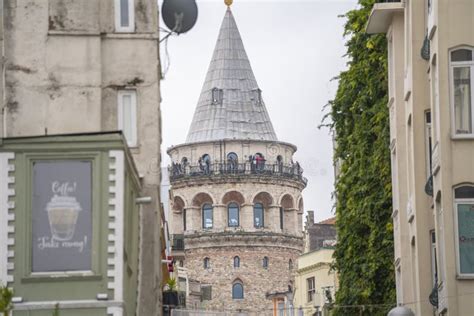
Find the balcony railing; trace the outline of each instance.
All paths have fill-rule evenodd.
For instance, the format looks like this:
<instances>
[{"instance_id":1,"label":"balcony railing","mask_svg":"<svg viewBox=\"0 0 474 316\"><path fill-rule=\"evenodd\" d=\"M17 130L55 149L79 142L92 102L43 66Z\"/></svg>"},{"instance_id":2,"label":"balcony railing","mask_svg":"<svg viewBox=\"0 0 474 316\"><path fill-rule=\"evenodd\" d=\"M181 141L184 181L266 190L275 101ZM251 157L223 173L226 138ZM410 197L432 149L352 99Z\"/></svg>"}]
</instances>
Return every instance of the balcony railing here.
<instances>
[{"instance_id":1,"label":"balcony railing","mask_svg":"<svg viewBox=\"0 0 474 316\"><path fill-rule=\"evenodd\" d=\"M186 178L199 177L219 176L226 175L230 176L253 175L279 177L301 181L306 185L308 180L302 176L303 170L298 163L289 165L281 164L270 164L263 162L255 163L247 162L245 163L218 163L195 165L172 164L169 168L170 181L173 181Z\"/></svg>"},{"instance_id":2,"label":"balcony railing","mask_svg":"<svg viewBox=\"0 0 474 316\"><path fill-rule=\"evenodd\" d=\"M184 235L182 234L176 234L172 235L172 250L177 251L183 251L184 249Z\"/></svg>"}]
</instances>

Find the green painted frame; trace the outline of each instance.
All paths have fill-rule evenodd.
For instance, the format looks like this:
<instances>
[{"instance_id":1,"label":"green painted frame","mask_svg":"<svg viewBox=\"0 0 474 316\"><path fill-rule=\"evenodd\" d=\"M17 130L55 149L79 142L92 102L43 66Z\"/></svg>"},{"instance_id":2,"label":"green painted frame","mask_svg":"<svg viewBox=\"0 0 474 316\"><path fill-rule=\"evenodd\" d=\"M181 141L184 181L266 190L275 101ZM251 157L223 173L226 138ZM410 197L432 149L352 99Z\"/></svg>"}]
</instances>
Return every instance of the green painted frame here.
<instances>
[{"instance_id":1,"label":"green painted frame","mask_svg":"<svg viewBox=\"0 0 474 316\"><path fill-rule=\"evenodd\" d=\"M24 284L37 283L40 288L48 289L47 284L56 283L51 289L55 294L56 299L71 299L70 292L75 286L69 282L81 281L82 286L84 286L84 295L80 295L76 298L89 299L95 298L96 294L100 292L107 292L107 250L109 181L108 182L109 167L108 151L78 151L58 150L42 151L38 150L26 153L17 153L15 161L16 188L15 205L15 224L16 228L15 239L15 288L18 295L22 295ZM44 160L87 160L92 162L92 203L93 207L92 230L92 253L91 272L73 271L65 273L32 273L32 253L31 249L32 243L31 231L32 227L31 219L32 195L32 182L33 162ZM28 298L36 297L44 301L44 293L37 295L33 287L24 287ZM91 288L83 285L89 280ZM55 291L56 287L63 289L59 293ZM28 198L20 200L19 196L25 196ZM85 293L90 291L95 287L94 293ZM24 226L28 229L20 229Z\"/></svg>"}]
</instances>

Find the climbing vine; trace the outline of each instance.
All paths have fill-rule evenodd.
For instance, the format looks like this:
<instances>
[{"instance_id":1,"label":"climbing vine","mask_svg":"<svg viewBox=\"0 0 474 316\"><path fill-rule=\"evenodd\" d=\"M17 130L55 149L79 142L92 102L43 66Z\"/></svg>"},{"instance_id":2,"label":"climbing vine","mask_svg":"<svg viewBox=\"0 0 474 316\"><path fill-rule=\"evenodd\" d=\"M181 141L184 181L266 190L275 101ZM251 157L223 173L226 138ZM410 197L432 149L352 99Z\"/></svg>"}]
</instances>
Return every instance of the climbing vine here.
<instances>
[{"instance_id":1,"label":"climbing vine","mask_svg":"<svg viewBox=\"0 0 474 316\"><path fill-rule=\"evenodd\" d=\"M335 267L339 274L339 288L337 292L333 315L356 315L385 316L396 301L395 292L393 254L393 238L390 155L389 146L389 115L387 105L387 46L385 35L369 35L365 31L368 16L375 0L359 0L359 7L345 14L346 21L344 34L348 39L347 43L348 69L337 76L339 83L335 99L329 102L330 110L327 117L331 119L330 125L335 135L336 145L334 158L340 167L336 183L336 210L338 242L335 252Z\"/></svg>"}]
</instances>

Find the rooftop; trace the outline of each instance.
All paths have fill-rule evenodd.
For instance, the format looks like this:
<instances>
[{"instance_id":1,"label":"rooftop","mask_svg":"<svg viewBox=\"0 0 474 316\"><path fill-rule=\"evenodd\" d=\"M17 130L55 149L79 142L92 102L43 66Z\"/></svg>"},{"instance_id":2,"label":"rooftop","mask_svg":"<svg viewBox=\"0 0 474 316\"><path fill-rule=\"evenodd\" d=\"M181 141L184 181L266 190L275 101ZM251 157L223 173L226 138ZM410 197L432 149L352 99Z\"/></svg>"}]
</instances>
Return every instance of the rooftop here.
<instances>
[{"instance_id":1,"label":"rooftop","mask_svg":"<svg viewBox=\"0 0 474 316\"><path fill-rule=\"evenodd\" d=\"M315 224L320 224L335 225L336 221L336 217L333 217L329 218Z\"/></svg>"},{"instance_id":2,"label":"rooftop","mask_svg":"<svg viewBox=\"0 0 474 316\"><path fill-rule=\"evenodd\" d=\"M186 143L191 143L227 139L244 139L276 141L277 138L262 98L262 92L259 88L254 75L231 9L227 8L220 30L214 51L186 141Z\"/></svg>"}]
</instances>

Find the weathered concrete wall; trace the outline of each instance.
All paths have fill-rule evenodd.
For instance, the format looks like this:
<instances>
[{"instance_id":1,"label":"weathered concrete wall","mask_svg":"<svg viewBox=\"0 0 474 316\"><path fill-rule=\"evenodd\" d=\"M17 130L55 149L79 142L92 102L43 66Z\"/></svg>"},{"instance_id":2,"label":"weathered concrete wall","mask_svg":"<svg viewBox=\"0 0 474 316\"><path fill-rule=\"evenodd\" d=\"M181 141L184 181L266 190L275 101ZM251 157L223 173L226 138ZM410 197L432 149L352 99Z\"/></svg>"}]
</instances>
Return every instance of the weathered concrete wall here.
<instances>
[{"instance_id":1,"label":"weathered concrete wall","mask_svg":"<svg viewBox=\"0 0 474 316\"><path fill-rule=\"evenodd\" d=\"M160 280L161 268L160 217L156 215L160 204L159 190L160 176L160 146L161 140L159 79L160 81L158 17L157 1L135 0L135 32L115 33L115 1L49 0L15 0L2 2L6 6L2 16L5 20L5 78L5 88L1 89L5 96L4 109L6 126L0 125L6 132L4 137L109 131L118 129L117 108L117 90L122 89L134 89L137 94L138 147L131 149L139 172L142 176L143 188L142 196L151 196L153 203L141 207L141 254L140 316L161 314L160 302L161 298Z\"/></svg>"}]
</instances>

